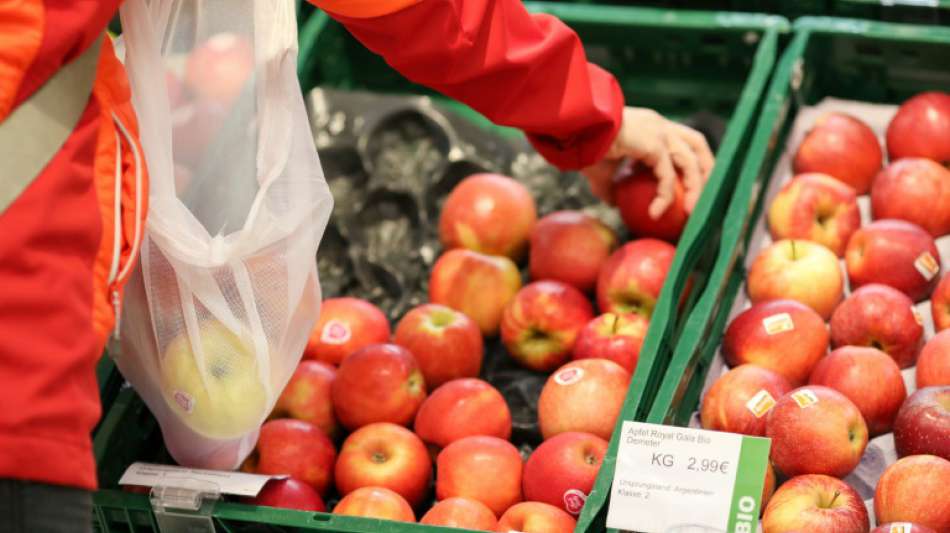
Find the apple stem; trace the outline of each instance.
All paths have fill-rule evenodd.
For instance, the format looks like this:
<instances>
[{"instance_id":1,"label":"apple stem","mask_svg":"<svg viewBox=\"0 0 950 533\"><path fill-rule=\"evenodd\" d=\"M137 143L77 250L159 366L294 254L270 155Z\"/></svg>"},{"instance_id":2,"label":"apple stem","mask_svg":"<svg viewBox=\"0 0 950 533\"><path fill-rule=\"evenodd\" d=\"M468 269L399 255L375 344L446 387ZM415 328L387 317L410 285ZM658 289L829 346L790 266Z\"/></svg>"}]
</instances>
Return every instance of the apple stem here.
<instances>
[{"instance_id":1,"label":"apple stem","mask_svg":"<svg viewBox=\"0 0 950 533\"><path fill-rule=\"evenodd\" d=\"M615 335L617 333L619 318L617 315L612 315L611 333Z\"/></svg>"},{"instance_id":2,"label":"apple stem","mask_svg":"<svg viewBox=\"0 0 950 533\"><path fill-rule=\"evenodd\" d=\"M791 240L790 242L792 254L792 261L797 260L797 258L796 245L795 240Z\"/></svg>"},{"instance_id":3,"label":"apple stem","mask_svg":"<svg viewBox=\"0 0 950 533\"><path fill-rule=\"evenodd\" d=\"M833 497L828 506L829 508L833 506L836 500L840 495L840 491L838 491L836 490Z\"/></svg>"}]
</instances>

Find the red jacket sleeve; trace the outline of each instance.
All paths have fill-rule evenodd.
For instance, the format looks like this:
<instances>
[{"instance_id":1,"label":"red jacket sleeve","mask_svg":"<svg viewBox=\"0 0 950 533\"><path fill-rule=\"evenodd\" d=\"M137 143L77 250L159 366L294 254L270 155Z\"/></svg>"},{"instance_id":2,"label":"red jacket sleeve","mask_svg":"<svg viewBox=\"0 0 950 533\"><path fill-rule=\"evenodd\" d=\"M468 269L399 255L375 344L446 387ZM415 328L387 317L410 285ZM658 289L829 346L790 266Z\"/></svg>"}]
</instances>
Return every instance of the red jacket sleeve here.
<instances>
[{"instance_id":1,"label":"red jacket sleeve","mask_svg":"<svg viewBox=\"0 0 950 533\"><path fill-rule=\"evenodd\" d=\"M619 129L624 101L619 85L613 76L587 61L581 42L573 31L553 16L528 13L520 0L421 0L388 14L369 17L354 17L331 12L355 37L406 77L469 105L497 123L522 129L535 147L548 161L562 169L578 169L597 162L605 154Z\"/></svg>"}]
</instances>

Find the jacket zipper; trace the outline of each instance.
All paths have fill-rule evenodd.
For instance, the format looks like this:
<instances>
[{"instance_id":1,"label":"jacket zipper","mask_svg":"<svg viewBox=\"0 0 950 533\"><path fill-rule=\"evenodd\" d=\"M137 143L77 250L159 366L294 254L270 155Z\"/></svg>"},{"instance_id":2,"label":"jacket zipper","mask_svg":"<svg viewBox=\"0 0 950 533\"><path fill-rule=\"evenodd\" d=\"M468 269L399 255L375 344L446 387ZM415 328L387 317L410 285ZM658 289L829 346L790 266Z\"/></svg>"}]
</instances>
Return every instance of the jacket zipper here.
<instances>
[{"instance_id":1,"label":"jacket zipper","mask_svg":"<svg viewBox=\"0 0 950 533\"><path fill-rule=\"evenodd\" d=\"M115 233L116 237L113 258L113 262L109 277L112 304L115 315L114 339L118 340L121 317L121 300L118 288L119 282L126 279L137 259L142 238L141 216L142 208L142 166L141 155L133 138L117 115L113 111L112 118L122 136L132 152L135 172L135 186L134 227L132 247L127 261L120 269L122 232L121 191L122 178L121 173L121 141L117 132L116 137L117 156L116 171Z\"/></svg>"}]
</instances>

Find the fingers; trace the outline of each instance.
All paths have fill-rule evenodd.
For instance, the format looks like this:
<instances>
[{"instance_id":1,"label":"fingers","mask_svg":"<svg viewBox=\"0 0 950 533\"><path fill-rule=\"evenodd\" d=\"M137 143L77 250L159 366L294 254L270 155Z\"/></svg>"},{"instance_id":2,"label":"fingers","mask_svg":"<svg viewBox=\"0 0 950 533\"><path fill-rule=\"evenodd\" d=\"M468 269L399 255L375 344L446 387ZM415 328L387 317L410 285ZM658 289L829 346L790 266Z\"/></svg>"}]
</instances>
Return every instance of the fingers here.
<instances>
[{"instance_id":1,"label":"fingers","mask_svg":"<svg viewBox=\"0 0 950 533\"><path fill-rule=\"evenodd\" d=\"M675 184L678 177L673 165L669 151L662 151L656 157L653 167L653 171L658 180L657 195L650 204L648 212L649 216L654 220L659 219L674 200L675 188Z\"/></svg>"},{"instance_id":2,"label":"fingers","mask_svg":"<svg viewBox=\"0 0 950 533\"><path fill-rule=\"evenodd\" d=\"M696 155L704 183L708 179L715 162L714 156L704 135L697 131L681 124L674 124L678 135L690 148Z\"/></svg>"},{"instance_id":3,"label":"fingers","mask_svg":"<svg viewBox=\"0 0 950 533\"><path fill-rule=\"evenodd\" d=\"M694 205L704 185L704 179L697 156L683 139L676 135L669 135L669 145L672 163L681 171L683 178L683 183L686 193L684 199L685 208L687 213L691 212Z\"/></svg>"}]
</instances>

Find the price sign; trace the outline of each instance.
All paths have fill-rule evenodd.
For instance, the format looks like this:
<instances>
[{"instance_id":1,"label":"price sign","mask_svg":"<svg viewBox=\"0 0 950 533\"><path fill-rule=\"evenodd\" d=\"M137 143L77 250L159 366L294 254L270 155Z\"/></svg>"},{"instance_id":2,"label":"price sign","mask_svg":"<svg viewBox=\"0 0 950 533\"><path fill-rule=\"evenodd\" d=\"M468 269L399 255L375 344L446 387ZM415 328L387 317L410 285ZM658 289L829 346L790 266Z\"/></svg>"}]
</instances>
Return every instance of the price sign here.
<instances>
[{"instance_id":1,"label":"price sign","mask_svg":"<svg viewBox=\"0 0 950 533\"><path fill-rule=\"evenodd\" d=\"M770 444L768 439L717 432L627 421L623 424L607 519L607 527L649 533L669 533L677 531L700 531L734 533L752 533L756 530Z\"/></svg>"}]
</instances>

